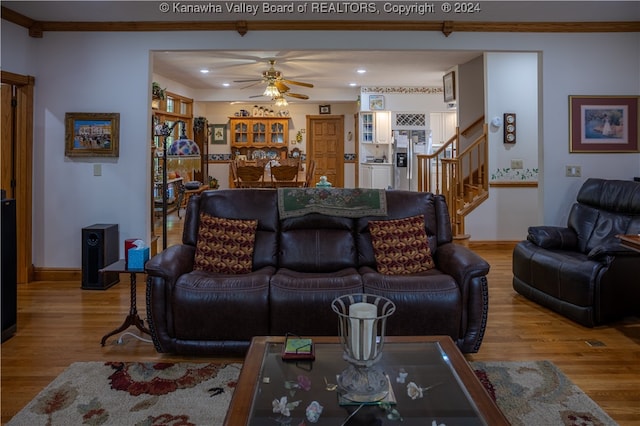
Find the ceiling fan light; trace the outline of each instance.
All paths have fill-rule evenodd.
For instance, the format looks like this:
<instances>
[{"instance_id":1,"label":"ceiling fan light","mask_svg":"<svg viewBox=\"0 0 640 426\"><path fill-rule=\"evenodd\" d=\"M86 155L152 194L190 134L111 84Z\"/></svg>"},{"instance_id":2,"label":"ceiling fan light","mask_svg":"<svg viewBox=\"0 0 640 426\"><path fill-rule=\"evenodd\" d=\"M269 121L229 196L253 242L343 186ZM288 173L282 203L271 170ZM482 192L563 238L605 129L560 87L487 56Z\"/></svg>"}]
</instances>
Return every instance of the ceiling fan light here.
<instances>
[{"instance_id":1,"label":"ceiling fan light","mask_svg":"<svg viewBox=\"0 0 640 426\"><path fill-rule=\"evenodd\" d=\"M269 83L266 88L263 94L265 96L272 98L272 99L280 95L280 93L274 83Z\"/></svg>"},{"instance_id":2,"label":"ceiling fan light","mask_svg":"<svg viewBox=\"0 0 640 426\"><path fill-rule=\"evenodd\" d=\"M275 105L279 107L284 107L288 105L288 103L284 97L280 95L281 96L276 97L276 100Z\"/></svg>"}]
</instances>

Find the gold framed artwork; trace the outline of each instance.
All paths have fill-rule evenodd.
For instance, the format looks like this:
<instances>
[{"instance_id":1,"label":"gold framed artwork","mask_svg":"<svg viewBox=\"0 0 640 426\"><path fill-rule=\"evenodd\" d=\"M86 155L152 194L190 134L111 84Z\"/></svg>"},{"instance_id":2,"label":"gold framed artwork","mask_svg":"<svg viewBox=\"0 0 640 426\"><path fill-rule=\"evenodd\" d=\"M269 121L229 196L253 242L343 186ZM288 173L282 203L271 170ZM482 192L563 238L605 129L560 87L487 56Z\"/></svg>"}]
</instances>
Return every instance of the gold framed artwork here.
<instances>
[{"instance_id":1,"label":"gold framed artwork","mask_svg":"<svg viewBox=\"0 0 640 426\"><path fill-rule=\"evenodd\" d=\"M65 114L65 156L70 157L119 157L119 113L78 113L74 112Z\"/></svg>"},{"instance_id":2,"label":"gold framed artwork","mask_svg":"<svg viewBox=\"0 0 640 426\"><path fill-rule=\"evenodd\" d=\"M639 120L638 112L640 96L569 96L569 116L570 132L569 136L570 142L569 149L570 153L609 153L640 152L640 145L638 136Z\"/></svg>"},{"instance_id":3,"label":"gold framed artwork","mask_svg":"<svg viewBox=\"0 0 640 426\"><path fill-rule=\"evenodd\" d=\"M443 80L444 102L450 102L456 100L455 85L455 74L453 70L443 76Z\"/></svg>"}]
</instances>

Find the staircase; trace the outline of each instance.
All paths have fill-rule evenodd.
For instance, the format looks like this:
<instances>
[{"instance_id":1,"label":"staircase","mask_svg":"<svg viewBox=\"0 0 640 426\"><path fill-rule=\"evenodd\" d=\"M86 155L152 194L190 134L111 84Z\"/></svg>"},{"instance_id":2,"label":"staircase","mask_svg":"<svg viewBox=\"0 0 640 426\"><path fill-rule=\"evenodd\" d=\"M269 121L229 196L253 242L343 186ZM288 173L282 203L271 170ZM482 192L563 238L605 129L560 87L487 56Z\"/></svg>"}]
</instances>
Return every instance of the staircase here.
<instances>
[{"instance_id":1,"label":"staircase","mask_svg":"<svg viewBox=\"0 0 640 426\"><path fill-rule=\"evenodd\" d=\"M459 240L466 240L470 237L465 233L465 217L489 197L488 176L488 145L487 128L483 115L462 131L458 128L453 136L431 155L418 155L418 191L430 192L444 195L447 201L454 239ZM460 136L469 136L477 133L481 134L464 149L460 150Z\"/></svg>"}]
</instances>

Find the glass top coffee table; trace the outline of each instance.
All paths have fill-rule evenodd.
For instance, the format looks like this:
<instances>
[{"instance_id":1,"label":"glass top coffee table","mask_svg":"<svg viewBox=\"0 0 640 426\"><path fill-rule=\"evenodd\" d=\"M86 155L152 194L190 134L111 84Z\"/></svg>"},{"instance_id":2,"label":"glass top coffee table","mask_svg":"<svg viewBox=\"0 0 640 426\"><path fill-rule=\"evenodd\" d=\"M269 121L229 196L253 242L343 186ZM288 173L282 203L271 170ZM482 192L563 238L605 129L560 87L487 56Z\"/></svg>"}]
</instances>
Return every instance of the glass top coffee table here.
<instances>
[{"instance_id":1,"label":"glass top coffee table","mask_svg":"<svg viewBox=\"0 0 640 426\"><path fill-rule=\"evenodd\" d=\"M386 336L380 362L389 378L395 403L362 406L358 403L341 405L338 400L338 391L332 384L337 382L336 378L348 364L342 357L343 352L337 337L314 337L315 361L282 361L281 354L284 337L254 337L245 361L225 421L226 426L247 425L298 425L302 422L307 425L412 425L431 426L434 419L438 425L510 425L507 420L490 397L453 341L448 336L416 336L408 337ZM290 417L273 412L273 402L285 396L288 403L300 401L298 405L290 410ZM304 412L312 401L316 401L324 408L317 423L308 422ZM407 389L410 382L422 389L422 396L412 400ZM393 420L394 414L403 418Z\"/></svg>"}]
</instances>

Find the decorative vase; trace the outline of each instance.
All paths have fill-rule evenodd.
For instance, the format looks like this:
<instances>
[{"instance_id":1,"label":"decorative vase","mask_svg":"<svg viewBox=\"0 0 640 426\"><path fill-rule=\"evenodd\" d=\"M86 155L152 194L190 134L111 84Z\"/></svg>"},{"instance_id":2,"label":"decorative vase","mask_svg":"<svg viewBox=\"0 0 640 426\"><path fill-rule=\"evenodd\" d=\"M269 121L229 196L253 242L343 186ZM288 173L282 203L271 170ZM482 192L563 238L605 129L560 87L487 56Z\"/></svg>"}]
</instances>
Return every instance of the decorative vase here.
<instances>
[{"instance_id":1,"label":"decorative vase","mask_svg":"<svg viewBox=\"0 0 640 426\"><path fill-rule=\"evenodd\" d=\"M377 363L381 359L387 318L395 312L395 304L388 299L381 296L365 294L352 294L336 298L332 303L332 309L339 315L340 337L340 342L344 351L343 358L350 364L338 377L338 385L342 397L350 401L362 403L379 401L386 397L389 391L389 384L387 376Z\"/></svg>"}]
</instances>

